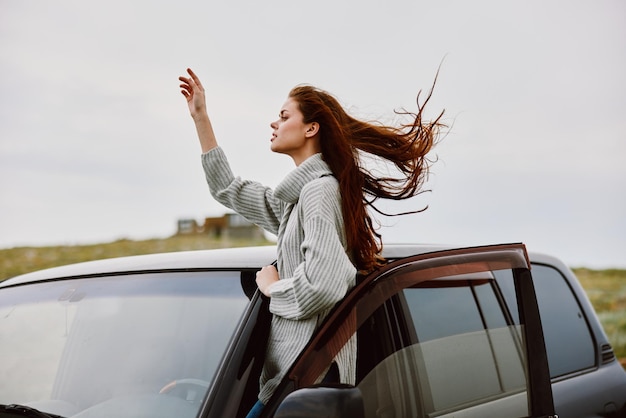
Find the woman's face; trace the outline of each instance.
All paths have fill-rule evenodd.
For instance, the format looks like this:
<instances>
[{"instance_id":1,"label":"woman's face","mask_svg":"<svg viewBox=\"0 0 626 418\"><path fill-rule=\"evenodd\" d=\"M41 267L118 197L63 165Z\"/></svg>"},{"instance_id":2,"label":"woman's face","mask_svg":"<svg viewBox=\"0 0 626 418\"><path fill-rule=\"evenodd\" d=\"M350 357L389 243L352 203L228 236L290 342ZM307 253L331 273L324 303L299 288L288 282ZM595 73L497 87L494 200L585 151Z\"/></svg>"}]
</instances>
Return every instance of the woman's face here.
<instances>
[{"instance_id":1,"label":"woman's face","mask_svg":"<svg viewBox=\"0 0 626 418\"><path fill-rule=\"evenodd\" d=\"M289 98L282 107L279 115L279 119L269 124L273 130L271 140L271 151L284 154L291 156L297 165L316 152L319 152L316 147L317 138L312 138L316 132L314 123L304 124L303 116L295 99Z\"/></svg>"}]
</instances>

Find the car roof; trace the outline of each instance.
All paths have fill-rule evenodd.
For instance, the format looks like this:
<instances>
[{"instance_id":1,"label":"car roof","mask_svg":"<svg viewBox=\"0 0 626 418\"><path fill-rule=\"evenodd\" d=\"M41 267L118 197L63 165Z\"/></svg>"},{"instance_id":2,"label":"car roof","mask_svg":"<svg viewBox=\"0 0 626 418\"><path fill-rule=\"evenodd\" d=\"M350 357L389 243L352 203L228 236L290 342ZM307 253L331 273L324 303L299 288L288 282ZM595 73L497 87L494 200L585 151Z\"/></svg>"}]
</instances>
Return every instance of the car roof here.
<instances>
[{"instance_id":1,"label":"car roof","mask_svg":"<svg viewBox=\"0 0 626 418\"><path fill-rule=\"evenodd\" d=\"M0 288L10 286L32 282L91 276L135 273L150 271L177 270L242 269L257 269L270 264L276 260L276 245L245 247L174 252L121 257L84 262L46 269L25 274L8 279L0 283ZM396 259L429 252L449 249L458 247L447 245L423 244L385 244L383 248L383 256L388 259ZM533 258L538 258L547 263L551 261L551 257L535 254Z\"/></svg>"}]
</instances>

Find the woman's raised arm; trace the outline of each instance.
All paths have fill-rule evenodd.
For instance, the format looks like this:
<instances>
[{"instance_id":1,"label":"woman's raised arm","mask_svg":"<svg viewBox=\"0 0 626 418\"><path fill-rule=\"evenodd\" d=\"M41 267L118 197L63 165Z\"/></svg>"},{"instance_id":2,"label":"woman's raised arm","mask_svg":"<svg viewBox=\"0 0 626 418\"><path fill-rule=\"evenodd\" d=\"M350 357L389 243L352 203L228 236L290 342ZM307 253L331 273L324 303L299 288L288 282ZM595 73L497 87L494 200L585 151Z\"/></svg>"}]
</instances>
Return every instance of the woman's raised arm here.
<instances>
[{"instance_id":1,"label":"woman's raised arm","mask_svg":"<svg viewBox=\"0 0 626 418\"><path fill-rule=\"evenodd\" d=\"M179 76L181 92L187 101L190 113L194 121L202 150L205 153L218 146L216 138L207 112L206 105L205 91L198 77L191 69L186 69L190 77Z\"/></svg>"}]
</instances>

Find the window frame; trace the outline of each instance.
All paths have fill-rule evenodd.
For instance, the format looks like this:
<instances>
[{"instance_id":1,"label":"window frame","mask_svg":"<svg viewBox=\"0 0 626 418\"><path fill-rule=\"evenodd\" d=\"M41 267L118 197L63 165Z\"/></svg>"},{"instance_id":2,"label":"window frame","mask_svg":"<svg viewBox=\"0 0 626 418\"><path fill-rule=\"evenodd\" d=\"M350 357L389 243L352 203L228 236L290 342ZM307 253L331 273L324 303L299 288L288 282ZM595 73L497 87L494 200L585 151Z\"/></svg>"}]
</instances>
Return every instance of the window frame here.
<instances>
[{"instance_id":1,"label":"window frame","mask_svg":"<svg viewBox=\"0 0 626 418\"><path fill-rule=\"evenodd\" d=\"M271 314L269 310L269 299L255 289L254 278L258 269L240 269L242 275L241 280L242 287L250 301L231 339L203 401L197 417L205 417L244 416L257 399L258 391L258 382L265 356L265 346L269 333L271 321Z\"/></svg>"}]
</instances>

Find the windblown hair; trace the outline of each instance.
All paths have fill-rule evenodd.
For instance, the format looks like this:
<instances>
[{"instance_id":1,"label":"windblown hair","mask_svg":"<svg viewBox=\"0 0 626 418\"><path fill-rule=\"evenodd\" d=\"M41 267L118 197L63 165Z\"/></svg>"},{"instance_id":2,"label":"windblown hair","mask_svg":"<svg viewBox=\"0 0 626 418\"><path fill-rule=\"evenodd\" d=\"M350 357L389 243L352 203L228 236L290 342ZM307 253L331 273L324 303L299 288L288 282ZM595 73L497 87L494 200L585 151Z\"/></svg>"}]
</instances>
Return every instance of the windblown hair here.
<instances>
[{"instance_id":1,"label":"windblown hair","mask_svg":"<svg viewBox=\"0 0 626 418\"><path fill-rule=\"evenodd\" d=\"M402 215L384 213L373 205L378 198L398 200L407 199L421 193L432 162L426 156L437 142L441 129L446 126L440 122L444 112L431 122L422 121L422 113L432 94L432 88L422 105L419 92L416 100L418 109L416 113L405 111L395 111L399 115L410 118L411 122L394 127L358 120L350 116L333 96L323 90L307 85L300 85L292 89L288 96L297 102L305 123L317 122L320 126L320 145L323 158L337 179L340 187L342 210L349 254L361 273L369 272L384 263L381 255L382 241L367 210L368 205L377 212L387 216ZM368 154L393 163L398 170L398 176L377 177L363 166L363 157ZM422 209L401 214L421 212L427 208Z\"/></svg>"}]
</instances>

